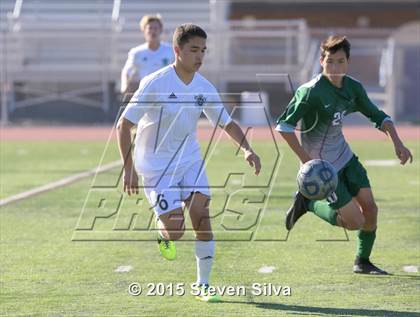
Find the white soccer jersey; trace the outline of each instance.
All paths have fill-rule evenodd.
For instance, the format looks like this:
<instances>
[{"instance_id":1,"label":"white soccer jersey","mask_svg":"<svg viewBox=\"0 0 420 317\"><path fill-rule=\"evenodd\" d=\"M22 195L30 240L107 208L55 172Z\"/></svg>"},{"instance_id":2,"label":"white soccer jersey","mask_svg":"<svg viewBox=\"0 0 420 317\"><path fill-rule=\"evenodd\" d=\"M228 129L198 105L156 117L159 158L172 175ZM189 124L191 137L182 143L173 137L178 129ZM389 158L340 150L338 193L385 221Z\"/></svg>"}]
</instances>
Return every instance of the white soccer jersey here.
<instances>
[{"instance_id":1,"label":"white soccer jersey","mask_svg":"<svg viewBox=\"0 0 420 317\"><path fill-rule=\"evenodd\" d=\"M173 168L179 164L183 165L201 159L200 149L196 136L197 123L203 111L213 124L225 126L231 122L231 118L223 105L215 87L199 73L195 73L193 80L187 85L177 76L174 65L170 65L142 79L139 87L122 115L131 122L138 125L135 146L135 165L138 172L144 175Z\"/></svg>"},{"instance_id":2,"label":"white soccer jersey","mask_svg":"<svg viewBox=\"0 0 420 317\"><path fill-rule=\"evenodd\" d=\"M127 74L130 76L130 73L135 71L136 75L135 79L140 80L146 76L170 64L174 61L174 55L172 46L168 43L160 42L160 46L156 51L150 50L147 43L138 46L133 48L129 51L127 60L122 71L123 77Z\"/></svg>"}]
</instances>

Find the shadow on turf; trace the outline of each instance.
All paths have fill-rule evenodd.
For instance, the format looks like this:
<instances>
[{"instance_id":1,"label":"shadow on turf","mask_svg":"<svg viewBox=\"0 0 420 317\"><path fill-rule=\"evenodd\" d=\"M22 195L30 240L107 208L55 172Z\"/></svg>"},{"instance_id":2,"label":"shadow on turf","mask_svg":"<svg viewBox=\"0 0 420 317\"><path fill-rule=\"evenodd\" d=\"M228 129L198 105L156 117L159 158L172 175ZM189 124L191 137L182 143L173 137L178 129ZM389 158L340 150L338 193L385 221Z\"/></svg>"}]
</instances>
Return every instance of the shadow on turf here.
<instances>
[{"instance_id":1,"label":"shadow on turf","mask_svg":"<svg viewBox=\"0 0 420 317\"><path fill-rule=\"evenodd\" d=\"M258 308L275 310L287 312L293 314L299 314L299 316L308 314L315 314L335 316L378 316L382 317L386 316L399 317L420 317L420 313L416 312L409 312L386 310L357 309L345 308L314 307L308 306L303 306L289 305L277 303L260 303L251 301L249 302L231 301L227 301L223 303L236 304L247 304L254 305Z\"/></svg>"},{"instance_id":2,"label":"shadow on turf","mask_svg":"<svg viewBox=\"0 0 420 317\"><path fill-rule=\"evenodd\" d=\"M370 274L366 274L360 275L364 278L370 278L374 279L383 278L394 278L392 277L399 278L406 278L420 280L420 275L399 274L390 273L386 274L388 275L380 275Z\"/></svg>"},{"instance_id":3,"label":"shadow on turf","mask_svg":"<svg viewBox=\"0 0 420 317\"><path fill-rule=\"evenodd\" d=\"M416 279L420 280L420 275L415 275L399 274L395 274L391 273L387 276L391 277L406 278Z\"/></svg>"}]
</instances>

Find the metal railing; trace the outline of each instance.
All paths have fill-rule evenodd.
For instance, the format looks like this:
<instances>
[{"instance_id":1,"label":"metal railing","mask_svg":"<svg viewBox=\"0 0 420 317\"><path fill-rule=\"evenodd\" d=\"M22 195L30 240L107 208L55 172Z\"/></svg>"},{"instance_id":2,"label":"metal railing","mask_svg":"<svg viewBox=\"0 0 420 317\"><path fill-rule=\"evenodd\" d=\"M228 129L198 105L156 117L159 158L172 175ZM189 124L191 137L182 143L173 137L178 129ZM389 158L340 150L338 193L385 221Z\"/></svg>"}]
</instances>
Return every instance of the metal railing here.
<instances>
[{"instance_id":1,"label":"metal railing","mask_svg":"<svg viewBox=\"0 0 420 317\"><path fill-rule=\"evenodd\" d=\"M39 95L33 102L40 102L56 98L69 100L91 106L99 106L106 110L109 106L108 92L104 92L109 82L117 82L129 48L142 42L142 35L138 28L138 20L144 13L154 13L165 6L164 2L116 0L108 2L106 8L97 3L90 8L91 13L85 16L75 14L79 9L61 11L58 4L37 13L32 12L28 6L28 0L16 0L13 11L9 16L10 27L2 38L2 46L7 54L2 54L2 81L6 82L2 87L2 112L21 106L31 106L31 100L16 101L10 89L15 81L30 81L35 82L50 81L57 82L74 81L86 83L85 87L57 94L38 91ZM308 80L319 71L318 50L320 30L315 30L315 36L311 36L313 30L309 30L304 20L228 20L228 6L226 1L212 0L207 4L203 1L192 4L186 1L177 1L179 16L173 12L163 17L167 37L170 29L183 18L182 10L198 10L196 16L200 18L209 35L208 42L209 51L202 72L221 89L229 82L241 83L248 82L256 82L258 74L268 74L259 77L258 81L279 82L287 80L288 76L267 76L278 74L289 74L297 85ZM389 54L385 35L381 40L366 45L363 38L352 42L355 48L354 54L365 53L370 50L371 55ZM86 99L86 95L93 90L103 93L104 99L98 103ZM390 101L387 89L371 92L373 98ZM97 12L97 19L89 19L93 12ZM382 64L389 68L388 59L384 59ZM48 10L54 10L54 17L48 16ZM85 11L88 6L88 1L81 4ZM170 3L165 9L171 8L176 4ZM357 47L364 47L359 52Z\"/></svg>"}]
</instances>

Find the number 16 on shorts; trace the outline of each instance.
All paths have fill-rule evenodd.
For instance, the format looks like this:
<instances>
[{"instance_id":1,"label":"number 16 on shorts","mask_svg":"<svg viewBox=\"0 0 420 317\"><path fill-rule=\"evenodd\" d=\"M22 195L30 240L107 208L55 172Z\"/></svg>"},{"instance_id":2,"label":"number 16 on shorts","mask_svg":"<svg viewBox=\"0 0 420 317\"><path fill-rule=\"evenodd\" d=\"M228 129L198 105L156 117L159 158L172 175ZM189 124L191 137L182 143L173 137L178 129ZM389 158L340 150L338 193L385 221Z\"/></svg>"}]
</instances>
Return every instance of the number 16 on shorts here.
<instances>
[{"instance_id":1,"label":"number 16 on shorts","mask_svg":"<svg viewBox=\"0 0 420 317\"><path fill-rule=\"evenodd\" d=\"M151 207L154 208L158 206L161 210L166 211L168 208L168 203L164 198L164 194L160 194L157 196L156 203Z\"/></svg>"}]
</instances>

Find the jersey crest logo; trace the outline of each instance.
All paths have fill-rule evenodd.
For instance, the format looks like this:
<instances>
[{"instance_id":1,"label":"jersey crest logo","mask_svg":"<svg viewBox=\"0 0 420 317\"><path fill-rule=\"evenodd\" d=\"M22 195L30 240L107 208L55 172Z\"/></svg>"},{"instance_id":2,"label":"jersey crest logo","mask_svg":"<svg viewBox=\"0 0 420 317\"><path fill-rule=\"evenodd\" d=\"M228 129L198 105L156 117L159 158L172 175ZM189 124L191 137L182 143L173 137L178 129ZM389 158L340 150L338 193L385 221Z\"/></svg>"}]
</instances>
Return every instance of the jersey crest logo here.
<instances>
[{"instance_id":1,"label":"jersey crest logo","mask_svg":"<svg viewBox=\"0 0 420 317\"><path fill-rule=\"evenodd\" d=\"M194 96L194 98L196 101L196 105L201 106L199 107L204 106L202 105L206 102L206 98L201 94L200 95Z\"/></svg>"},{"instance_id":2,"label":"jersey crest logo","mask_svg":"<svg viewBox=\"0 0 420 317\"><path fill-rule=\"evenodd\" d=\"M162 61L163 66L165 66L169 64L169 59L167 58L163 58Z\"/></svg>"},{"instance_id":3,"label":"jersey crest logo","mask_svg":"<svg viewBox=\"0 0 420 317\"><path fill-rule=\"evenodd\" d=\"M353 98L349 100L349 105L351 106L355 106L356 104L356 98Z\"/></svg>"}]
</instances>

